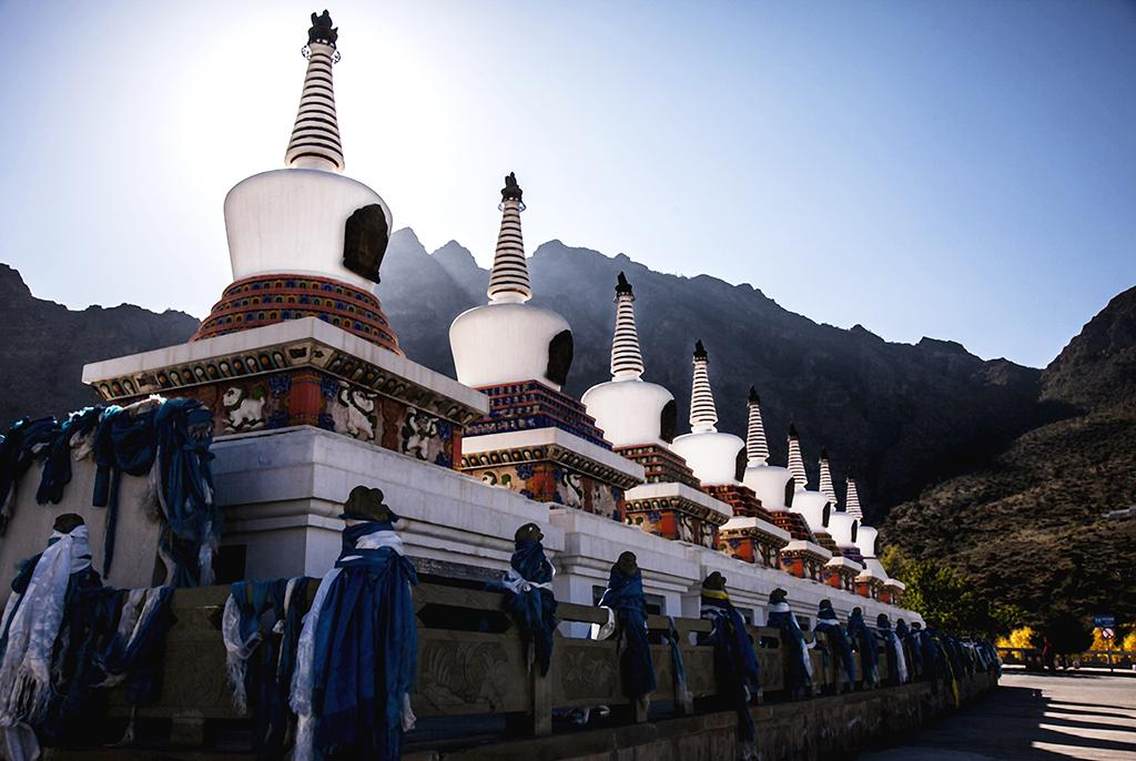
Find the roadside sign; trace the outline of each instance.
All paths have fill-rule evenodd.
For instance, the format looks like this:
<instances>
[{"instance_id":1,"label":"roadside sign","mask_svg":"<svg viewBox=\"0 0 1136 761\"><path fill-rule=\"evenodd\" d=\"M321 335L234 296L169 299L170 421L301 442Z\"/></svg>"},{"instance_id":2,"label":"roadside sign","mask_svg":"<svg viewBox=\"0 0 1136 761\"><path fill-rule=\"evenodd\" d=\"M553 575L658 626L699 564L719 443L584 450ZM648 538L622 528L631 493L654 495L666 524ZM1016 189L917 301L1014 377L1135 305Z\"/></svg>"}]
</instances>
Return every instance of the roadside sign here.
<instances>
[{"instance_id":1,"label":"roadside sign","mask_svg":"<svg viewBox=\"0 0 1136 761\"><path fill-rule=\"evenodd\" d=\"M1116 623L1115 616L1110 614L1094 615L1094 627L1101 628L1110 628L1115 627Z\"/></svg>"},{"instance_id":2,"label":"roadside sign","mask_svg":"<svg viewBox=\"0 0 1136 761\"><path fill-rule=\"evenodd\" d=\"M1101 633L1102 638L1106 640L1111 640L1115 638L1115 631L1111 628L1104 627L1106 628L1102 628Z\"/></svg>"}]
</instances>

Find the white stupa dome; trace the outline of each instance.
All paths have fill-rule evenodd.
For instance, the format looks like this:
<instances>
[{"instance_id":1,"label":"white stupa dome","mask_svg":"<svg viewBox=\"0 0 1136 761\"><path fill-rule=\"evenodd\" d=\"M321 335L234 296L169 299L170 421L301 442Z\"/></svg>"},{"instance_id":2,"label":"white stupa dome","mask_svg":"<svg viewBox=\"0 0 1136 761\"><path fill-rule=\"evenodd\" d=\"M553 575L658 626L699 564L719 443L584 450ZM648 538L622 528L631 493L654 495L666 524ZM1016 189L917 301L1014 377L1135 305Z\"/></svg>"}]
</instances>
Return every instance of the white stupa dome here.
<instances>
[{"instance_id":1,"label":"white stupa dome","mask_svg":"<svg viewBox=\"0 0 1136 761\"><path fill-rule=\"evenodd\" d=\"M839 547L855 547L858 529L858 521L846 512L833 510L829 514L828 532Z\"/></svg>"},{"instance_id":2,"label":"white stupa dome","mask_svg":"<svg viewBox=\"0 0 1136 761\"><path fill-rule=\"evenodd\" d=\"M788 510L787 496L789 483L791 476L787 468L773 465L763 464L749 466L744 470L743 484L753 490L767 510Z\"/></svg>"},{"instance_id":3,"label":"white stupa dome","mask_svg":"<svg viewBox=\"0 0 1136 761\"><path fill-rule=\"evenodd\" d=\"M561 388L567 368L561 373L556 365L563 360L555 355L567 351L567 365L571 362L571 331L568 322L556 312L524 303L496 303L473 308L459 315L451 324L449 336L458 381L468 386L482 387L527 380L538 380L557 390Z\"/></svg>"},{"instance_id":4,"label":"white stupa dome","mask_svg":"<svg viewBox=\"0 0 1136 761\"><path fill-rule=\"evenodd\" d=\"M830 516L831 506L828 498L818 492L803 490L799 490L795 492L790 510L804 516L812 532L828 533L827 524Z\"/></svg>"},{"instance_id":5,"label":"white stupa dome","mask_svg":"<svg viewBox=\"0 0 1136 761\"><path fill-rule=\"evenodd\" d=\"M376 283L347 269L343 263L346 220L359 209L376 205L381 208L389 232L392 222L390 210L379 195L362 183L332 171L318 169L288 168L264 172L245 179L230 190L224 202L224 215L234 281L252 276L282 273L328 277L351 284L370 292Z\"/></svg>"},{"instance_id":6,"label":"white stupa dome","mask_svg":"<svg viewBox=\"0 0 1136 761\"><path fill-rule=\"evenodd\" d=\"M737 455L744 447L743 440L732 434L715 431L704 431L685 434L676 438L671 446L674 452L685 459L688 466L703 485L710 486L736 484Z\"/></svg>"},{"instance_id":7,"label":"white stupa dome","mask_svg":"<svg viewBox=\"0 0 1136 761\"><path fill-rule=\"evenodd\" d=\"M856 540L856 545L865 559L876 557L876 544L878 536L878 529L865 525L860 525L858 529Z\"/></svg>"}]
</instances>

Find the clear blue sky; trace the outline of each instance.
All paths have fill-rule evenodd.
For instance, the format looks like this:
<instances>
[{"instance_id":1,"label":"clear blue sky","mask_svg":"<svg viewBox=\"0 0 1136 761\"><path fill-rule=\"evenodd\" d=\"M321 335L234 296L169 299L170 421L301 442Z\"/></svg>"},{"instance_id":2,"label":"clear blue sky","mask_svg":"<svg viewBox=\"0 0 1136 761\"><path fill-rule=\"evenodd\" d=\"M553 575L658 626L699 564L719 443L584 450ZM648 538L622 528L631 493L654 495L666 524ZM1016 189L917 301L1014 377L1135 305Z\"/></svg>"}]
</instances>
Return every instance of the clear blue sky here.
<instances>
[{"instance_id":1,"label":"clear blue sky","mask_svg":"<svg viewBox=\"0 0 1136 761\"><path fill-rule=\"evenodd\" d=\"M915 341L924 335L959 340L977 354L1042 366L1117 292L1136 283L1136 5L1130 2L691 2L340 2L329 6L341 33L336 88L348 172L385 196L399 226L411 225L430 249L456 238L487 265L495 237L500 176L515 169L526 191L528 248L551 238L637 259L658 270L751 283L791 310L839 326L862 325L890 340ZM75 306L129 302L204 315L230 279L221 207L227 189L248 174L281 166L305 66L299 54L314 0L299 3L3 2L6 30L0 90L0 259L19 268L37 295Z\"/></svg>"}]
</instances>

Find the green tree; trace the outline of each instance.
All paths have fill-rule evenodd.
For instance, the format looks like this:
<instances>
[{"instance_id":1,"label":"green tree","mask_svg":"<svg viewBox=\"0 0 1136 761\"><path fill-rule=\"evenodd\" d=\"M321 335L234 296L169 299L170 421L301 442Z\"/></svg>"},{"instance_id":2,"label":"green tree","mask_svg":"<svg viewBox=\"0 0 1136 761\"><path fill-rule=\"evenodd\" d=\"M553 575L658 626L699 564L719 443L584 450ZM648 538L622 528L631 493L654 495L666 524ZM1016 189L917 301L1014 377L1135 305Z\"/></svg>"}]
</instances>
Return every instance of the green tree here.
<instances>
[{"instance_id":1,"label":"green tree","mask_svg":"<svg viewBox=\"0 0 1136 761\"><path fill-rule=\"evenodd\" d=\"M914 559L908 556L897 546L889 545L880 558L889 575L905 583L904 606L921 614L931 626L962 635L972 634L990 636L1007 631L1022 621L1021 611L1012 606L1001 605L992 602L977 592L974 583L963 573L945 564Z\"/></svg>"}]
</instances>

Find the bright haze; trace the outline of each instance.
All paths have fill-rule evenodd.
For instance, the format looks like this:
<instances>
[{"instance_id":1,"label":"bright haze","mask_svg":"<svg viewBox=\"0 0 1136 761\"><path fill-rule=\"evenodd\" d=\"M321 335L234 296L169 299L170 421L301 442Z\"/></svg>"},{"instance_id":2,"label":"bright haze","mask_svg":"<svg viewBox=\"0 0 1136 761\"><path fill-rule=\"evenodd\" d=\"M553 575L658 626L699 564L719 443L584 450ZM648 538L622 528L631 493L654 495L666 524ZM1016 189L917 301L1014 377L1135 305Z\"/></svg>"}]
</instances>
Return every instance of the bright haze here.
<instances>
[{"instance_id":1,"label":"bright haze","mask_svg":"<svg viewBox=\"0 0 1136 761\"><path fill-rule=\"evenodd\" d=\"M393 209L396 227L411 226L429 249L456 238L488 266L496 233L498 192L505 172L516 171L525 191L527 248L553 238L613 255L623 252L657 270L751 283L789 309L844 328L859 323L889 340L916 341L923 335L959 340L978 355L1043 366L1113 294L1136 282L1136 9L1130 2L771 3L501 2L339 2L329 7L340 34L335 86L348 174L378 190ZM221 208L226 190L249 174L282 166L305 67L300 52L314 5L310 2L8 3L4 8L0 199L0 260L18 267L37 295L75 306L132 303L205 315L230 278Z\"/></svg>"}]
</instances>

